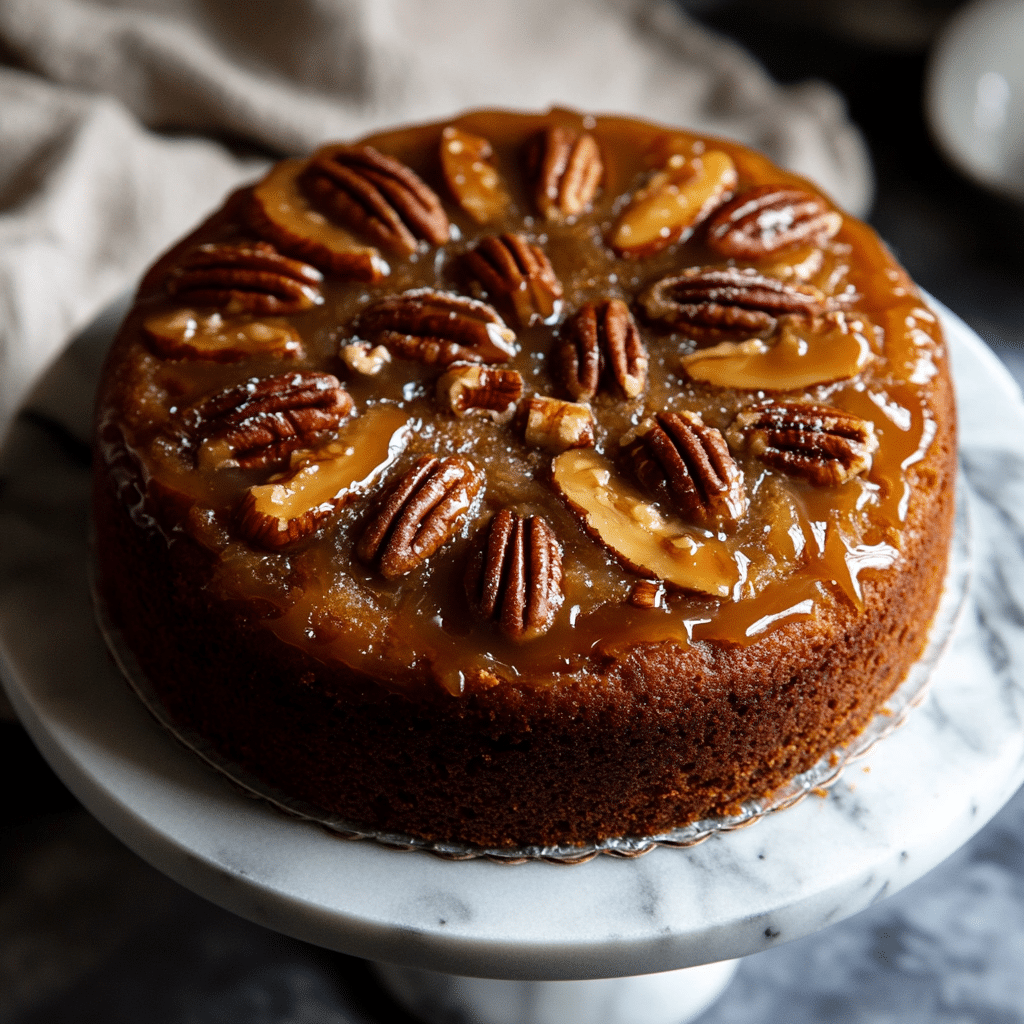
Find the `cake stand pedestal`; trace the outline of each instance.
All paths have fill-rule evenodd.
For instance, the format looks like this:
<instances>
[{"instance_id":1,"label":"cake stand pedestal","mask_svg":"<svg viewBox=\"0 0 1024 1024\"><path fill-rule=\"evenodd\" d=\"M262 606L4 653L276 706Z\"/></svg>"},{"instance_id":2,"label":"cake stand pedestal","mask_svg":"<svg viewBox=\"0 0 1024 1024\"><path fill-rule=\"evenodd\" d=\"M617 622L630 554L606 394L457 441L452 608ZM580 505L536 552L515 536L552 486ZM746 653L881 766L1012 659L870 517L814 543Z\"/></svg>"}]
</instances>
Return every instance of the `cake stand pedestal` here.
<instances>
[{"instance_id":1,"label":"cake stand pedestal","mask_svg":"<svg viewBox=\"0 0 1024 1024\"><path fill-rule=\"evenodd\" d=\"M429 1024L448 1024L466 1020L478 1024L683 1024L698 1017L723 993L737 971L738 959L649 975L578 981L526 981L481 979L380 963L375 965L376 974L392 996L404 1009Z\"/></svg>"},{"instance_id":2,"label":"cake stand pedestal","mask_svg":"<svg viewBox=\"0 0 1024 1024\"><path fill-rule=\"evenodd\" d=\"M0 466L0 670L13 707L54 769L91 812L141 856L191 890L258 923L321 946L378 961L393 992L421 1012L440 971L466 1011L475 977L530 982L629 979L573 994L575 1020L592 997L605 1024L637 1018L652 1022L660 984L689 985L695 1013L727 978L730 960L815 931L858 911L926 873L984 825L1024 780L1024 554L1024 463L1016 444L1024 430L1024 409L1013 382L979 339L947 311L941 314L953 352L960 406L964 486L972 539L972 581L966 609L922 706L823 795L692 848L656 850L632 861L603 856L576 867L534 862L513 866L478 860L455 862L360 841L344 841L242 794L158 727L120 677L93 622L87 573L88 420L99 357L117 312L80 338L48 374L5 443ZM557 986L504 988L484 985L482 998L540 999L513 1019L547 1021L569 988ZM660 974L708 964L716 966L694 974Z\"/></svg>"}]
</instances>

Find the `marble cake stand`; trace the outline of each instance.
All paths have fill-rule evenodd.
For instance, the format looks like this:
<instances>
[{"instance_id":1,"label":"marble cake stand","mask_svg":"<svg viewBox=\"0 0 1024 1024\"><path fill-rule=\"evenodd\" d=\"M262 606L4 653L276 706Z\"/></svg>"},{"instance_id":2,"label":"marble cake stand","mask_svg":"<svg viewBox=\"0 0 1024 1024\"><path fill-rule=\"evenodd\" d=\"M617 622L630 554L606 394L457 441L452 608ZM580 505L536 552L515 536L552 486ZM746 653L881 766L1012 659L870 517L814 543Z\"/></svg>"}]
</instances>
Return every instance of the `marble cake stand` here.
<instances>
[{"instance_id":1,"label":"marble cake stand","mask_svg":"<svg viewBox=\"0 0 1024 1024\"><path fill-rule=\"evenodd\" d=\"M866 907L924 874L982 827L1024 780L1024 457L1018 454L1024 414L1019 391L993 355L959 319L942 310L954 362L961 411L962 487L969 506L973 565L966 609L921 708L821 796L689 849L659 849L634 861L601 857L581 866L455 862L336 838L241 794L158 728L124 684L93 625L87 578L88 414L99 361L119 312L114 309L80 338L46 376L5 443L0 469L0 667L12 703L42 752L87 808L135 851L183 885L247 918L318 945L376 960L396 997L430 1018L442 1020L455 1000L469 1019L522 1022L600 1018L605 1022L679 1020L706 1007L730 977L730 960L812 932Z\"/></svg>"}]
</instances>

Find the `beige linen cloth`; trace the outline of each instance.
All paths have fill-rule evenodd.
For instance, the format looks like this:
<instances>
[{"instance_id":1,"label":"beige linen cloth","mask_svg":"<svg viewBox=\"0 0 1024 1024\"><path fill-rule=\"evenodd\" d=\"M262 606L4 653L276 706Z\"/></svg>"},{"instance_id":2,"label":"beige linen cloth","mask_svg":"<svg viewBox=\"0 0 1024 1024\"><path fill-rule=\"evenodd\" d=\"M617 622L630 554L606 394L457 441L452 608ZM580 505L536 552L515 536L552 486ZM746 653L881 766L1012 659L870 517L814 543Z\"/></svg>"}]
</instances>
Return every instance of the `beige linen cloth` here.
<instances>
[{"instance_id":1,"label":"beige linen cloth","mask_svg":"<svg viewBox=\"0 0 1024 1024\"><path fill-rule=\"evenodd\" d=\"M407 120L443 117L468 107L494 105L541 109L556 103L593 111L631 113L740 139L816 180L851 212L865 211L872 180L861 137L848 121L841 98L821 83L779 88L742 49L688 20L670 0L57 0L0 0L0 435L31 382L79 328L132 284L146 264L239 183L256 175L267 159Z\"/></svg>"}]
</instances>

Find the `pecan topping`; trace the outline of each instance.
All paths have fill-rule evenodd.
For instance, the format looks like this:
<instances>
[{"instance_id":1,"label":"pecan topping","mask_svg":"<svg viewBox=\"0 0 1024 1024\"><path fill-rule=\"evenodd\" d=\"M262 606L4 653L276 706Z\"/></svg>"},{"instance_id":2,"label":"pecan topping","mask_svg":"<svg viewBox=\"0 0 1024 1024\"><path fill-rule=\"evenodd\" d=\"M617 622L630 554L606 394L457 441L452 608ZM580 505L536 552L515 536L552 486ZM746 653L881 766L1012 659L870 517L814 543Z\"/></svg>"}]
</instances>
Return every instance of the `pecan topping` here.
<instances>
[{"instance_id":1,"label":"pecan topping","mask_svg":"<svg viewBox=\"0 0 1024 1024\"><path fill-rule=\"evenodd\" d=\"M330 145L322 148L313 155L301 178L302 188L332 219L368 237L377 243L400 253L414 253L420 238L438 246L448 241L449 221L438 197L413 171L399 160L381 153L369 145Z\"/></svg>"},{"instance_id":2,"label":"pecan topping","mask_svg":"<svg viewBox=\"0 0 1024 1024\"><path fill-rule=\"evenodd\" d=\"M648 319L686 333L699 341L728 337L745 337L770 334L775 328L779 317L788 314L810 317L823 313L827 307L824 296L815 289L764 276L751 269L692 267L675 276L664 278L640 294L638 301Z\"/></svg>"},{"instance_id":3,"label":"pecan topping","mask_svg":"<svg viewBox=\"0 0 1024 1024\"><path fill-rule=\"evenodd\" d=\"M384 578L394 579L411 571L434 553L455 533L483 484L483 476L469 460L458 456L441 459L424 455L397 482L387 494L356 546L356 554L366 563L376 563Z\"/></svg>"},{"instance_id":4,"label":"pecan topping","mask_svg":"<svg viewBox=\"0 0 1024 1024\"><path fill-rule=\"evenodd\" d=\"M160 356L167 359L198 359L216 362L233 362L257 355L270 355L282 358L296 358L303 354L302 340L294 328L282 323L267 323L240 318L224 317L218 312L202 313L190 308L179 308L152 315L145 320L143 330L150 347Z\"/></svg>"},{"instance_id":5,"label":"pecan topping","mask_svg":"<svg viewBox=\"0 0 1024 1024\"><path fill-rule=\"evenodd\" d=\"M635 607L648 609L655 608L663 608L666 602L664 585L659 580L639 580L632 586L628 598L629 603Z\"/></svg>"},{"instance_id":6,"label":"pecan topping","mask_svg":"<svg viewBox=\"0 0 1024 1024\"><path fill-rule=\"evenodd\" d=\"M598 391L602 369L607 369L622 394L629 399L639 397L646 387L649 358L638 329L626 304L619 299L606 299L599 302L587 302L564 327L556 354L557 364L565 388L576 401L589 401Z\"/></svg>"},{"instance_id":7,"label":"pecan topping","mask_svg":"<svg viewBox=\"0 0 1024 1024\"><path fill-rule=\"evenodd\" d=\"M561 549L553 530L542 516L522 517L504 508L491 521L481 564L472 563L466 582L471 602L485 618L496 620L503 632L516 641L522 642L540 636L549 629L564 599L562 584L563 578Z\"/></svg>"},{"instance_id":8,"label":"pecan topping","mask_svg":"<svg viewBox=\"0 0 1024 1024\"><path fill-rule=\"evenodd\" d=\"M281 461L292 451L300 447L309 447L324 432L335 429L352 410L352 399L333 375L316 372L297 372L264 378L253 378L243 384L222 391L187 410L183 419L200 445L200 459L209 458L217 468L234 467L249 469L267 466Z\"/></svg>"},{"instance_id":9,"label":"pecan topping","mask_svg":"<svg viewBox=\"0 0 1024 1024\"><path fill-rule=\"evenodd\" d=\"M253 545L273 550L288 547L313 534L331 519L335 511L376 482L398 456L411 430L402 413L384 406L375 408L353 422L342 437L337 437L316 449L291 452L288 468L249 488L237 512L236 521L239 532Z\"/></svg>"},{"instance_id":10,"label":"pecan topping","mask_svg":"<svg viewBox=\"0 0 1024 1024\"><path fill-rule=\"evenodd\" d=\"M707 223L706 238L708 245L723 256L741 259L759 259L805 243L818 242L836 235L842 223L842 215L829 208L822 198L792 186L768 184L749 189L719 208Z\"/></svg>"},{"instance_id":11,"label":"pecan topping","mask_svg":"<svg viewBox=\"0 0 1024 1024\"><path fill-rule=\"evenodd\" d=\"M730 444L737 449L745 448L769 465L791 474L803 477L820 486L831 486L843 483L870 469L878 443L873 424L841 409L806 403L784 402L754 406L739 413L727 433Z\"/></svg>"},{"instance_id":12,"label":"pecan topping","mask_svg":"<svg viewBox=\"0 0 1024 1024\"><path fill-rule=\"evenodd\" d=\"M438 379L437 394L439 402L449 408L460 418L470 415L488 416L498 423L507 423L512 419L522 393L523 383L519 371L478 364L455 364Z\"/></svg>"},{"instance_id":13,"label":"pecan topping","mask_svg":"<svg viewBox=\"0 0 1024 1024\"><path fill-rule=\"evenodd\" d=\"M285 160L274 166L262 180L254 185L245 206L245 215L250 227L255 233L272 241L282 250L307 260L321 268L346 279L371 282L380 280L390 274L390 269L376 248L359 239L345 227L333 223L311 206L309 198L299 187L299 180L305 165L303 161Z\"/></svg>"},{"instance_id":14,"label":"pecan topping","mask_svg":"<svg viewBox=\"0 0 1024 1024\"><path fill-rule=\"evenodd\" d=\"M550 323L557 317L563 292L562 286L543 250L527 241L522 235L507 233L502 235L485 237L463 258L470 275L483 286L495 302L503 304L510 309L521 327L528 327L538 321Z\"/></svg>"},{"instance_id":15,"label":"pecan topping","mask_svg":"<svg viewBox=\"0 0 1024 1024\"><path fill-rule=\"evenodd\" d=\"M535 135L529 144L527 159L529 172L535 183L535 200L538 209L547 220L561 222L577 216L588 208L597 192L604 174L604 167L599 146L593 136L588 133L579 133L562 126L552 126Z\"/></svg>"},{"instance_id":16,"label":"pecan topping","mask_svg":"<svg viewBox=\"0 0 1024 1024\"><path fill-rule=\"evenodd\" d=\"M873 346L878 344L875 329L863 315L833 309L820 318L783 317L769 342L759 338L736 341L724 341L685 353L680 359L683 372L692 379L718 387L765 391L795 391L856 376L875 359Z\"/></svg>"},{"instance_id":17,"label":"pecan topping","mask_svg":"<svg viewBox=\"0 0 1024 1024\"><path fill-rule=\"evenodd\" d=\"M628 568L648 579L660 579L673 589L697 592L717 597L728 597L738 581L738 568L729 545L721 539L665 515L622 475L617 472L609 459L592 449L576 448L562 452L552 460L552 484L579 517L583 526Z\"/></svg>"},{"instance_id":18,"label":"pecan topping","mask_svg":"<svg viewBox=\"0 0 1024 1024\"><path fill-rule=\"evenodd\" d=\"M302 311L323 302L320 286L322 275L314 266L282 255L268 242L206 243L186 254L181 263L170 272L165 284L168 293L182 298L193 304L219 306L229 312L281 315Z\"/></svg>"},{"instance_id":19,"label":"pecan topping","mask_svg":"<svg viewBox=\"0 0 1024 1024\"><path fill-rule=\"evenodd\" d=\"M382 345L372 347L366 342L351 342L341 346L339 353L342 360L352 372L364 376L377 376L391 361L391 354L387 348Z\"/></svg>"},{"instance_id":20,"label":"pecan topping","mask_svg":"<svg viewBox=\"0 0 1024 1024\"><path fill-rule=\"evenodd\" d=\"M686 518L706 525L721 526L736 522L744 514L747 504L742 474L736 464L720 431L704 424L700 414L685 411L677 413L661 413L641 426L637 441L631 447L635 474L642 484L657 497L670 503Z\"/></svg>"},{"instance_id":21,"label":"pecan topping","mask_svg":"<svg viewBox=\"0 0 1024 1024\"><path fill-rule=\"evenodd\" d=\"M526 443L560 452L569 448L594 446L595 442L595 422L592 410L585 404L570 402L547 396L534 394L520 405L519 414L522 418L524 435Z\"/></svg>"},{"instance_id":22,"label":"pecan topping","mask_svg":"<svg viewBox=\"0 0 1024 1024\"><path fill-rule=\"evenodd\" d=\"M273 551L277 551L295 544L316 532L318 528L332 516L335 510L331 503L303 510L297 515L290 517L269 514L259 507L258 488L252 487L246 494L236 514L236 527L241 536L252 545ZM262 486L267 489L276 489L287 492L290 480L282 477Z\"/></svg>"},{"instance_id":23,"label":"pecan topping","mask_svg":"<svg viewBox=\"0 0 1024 1024\"><path fill-rule=\"evenodd\" d=\"M709 150L688 160L679 154L673 154L668 161L633 198L617 220L609 237L609 244L620 255L633 258L647 257L661 251L677 241L687 239L720 201L730 196L738 178L732 159L722 150Z\"/></svg>"},{"instance_id":24,"label":"pecan topping","mask_svg":"<svg viewBox=\"0 0 1024 1024\"><path fill-rule=\"evenodd\" d=\"M430 364L447 365L455 361L488 362L506 361L516 353L515 336L496 311L486 303L458 295L424 288L385 298L366 308L359 318L359 331L367 340L384 345L397 355Z\"/></svg>"},{"instance_id":25,"label":"pecan topping","mask_svg":"<svg viewBox=\"0 0 1024 1024\"><path fill-rule=\"evenodd\" d=\"M493 148L488 140L451 125L443 129L440 150L441 164L446 183L461 207L478 223L482 224L500 218L509 204L510 198L493 163Z\"/></svg>"}]
</instances>

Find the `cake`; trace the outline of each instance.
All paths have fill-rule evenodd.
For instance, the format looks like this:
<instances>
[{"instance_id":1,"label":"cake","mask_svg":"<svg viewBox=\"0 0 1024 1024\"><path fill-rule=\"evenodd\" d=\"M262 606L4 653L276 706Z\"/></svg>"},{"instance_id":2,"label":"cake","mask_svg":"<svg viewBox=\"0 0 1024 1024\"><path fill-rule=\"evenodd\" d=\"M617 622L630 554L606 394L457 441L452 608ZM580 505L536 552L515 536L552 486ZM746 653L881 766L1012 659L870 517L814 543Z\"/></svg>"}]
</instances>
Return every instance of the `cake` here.
<instances>
[{"instance_id":1,"label":"cake","mask_svg":"<svg viewBox=\"0 0 1024 1024\"><path fill-rule=\"evenodd\" d=\"M101 605L166 720L273 794L358 830L494 848L572 845L662 833L768 796L865 729L921 654L942 588L954 516L955 407L938 319L874 233L807 183L745 147L658 124L556 109L543 114L484 111L323 147L307 158L285 160L237 194L148 271L107 359L98 394L94 494L94 544Z\"/></svg>"}]
</instances>

